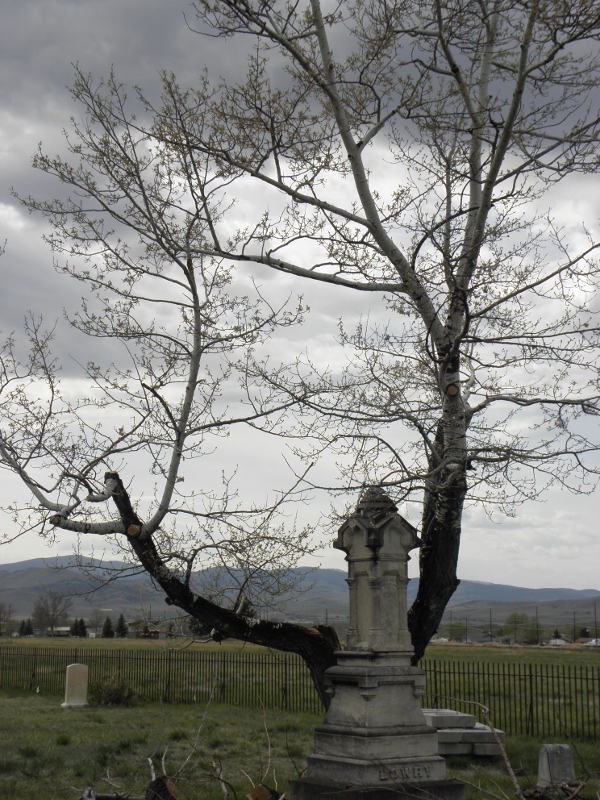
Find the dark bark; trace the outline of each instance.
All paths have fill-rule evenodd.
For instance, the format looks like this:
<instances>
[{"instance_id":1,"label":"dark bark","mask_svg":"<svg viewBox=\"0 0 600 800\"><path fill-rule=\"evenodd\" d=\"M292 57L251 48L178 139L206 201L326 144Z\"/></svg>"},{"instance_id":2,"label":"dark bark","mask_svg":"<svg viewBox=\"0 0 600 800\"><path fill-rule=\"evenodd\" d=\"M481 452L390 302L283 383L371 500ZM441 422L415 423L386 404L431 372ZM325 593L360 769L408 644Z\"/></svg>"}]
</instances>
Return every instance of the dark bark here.
<instances>
[{"instance_id":1,"label":"dark bark","mask_svg":"<svg viewBox=\"0 0 600 800\"><path fill-rule=\"evenodd\" d=\"M341 648L336 632L332 627L322 625L312 628L286 623L279 623L247 618L219 606L193 592L181 579L164 565L151 537L145 538L135 535L129 535L129 542L140 563L165 593L167 604L176 606L208 627L215 630L224 637L232 638L299 655L308 666L314 685L325 708L329 707L330 697L325 691L324 673L327 668L336 665L335 652ZM117 487L112 496L127 530L138 532L144 525L132 507L127 491L117 473L111 472L106 475L117 482Z\"/></svg>"},{"instance_id":2,"label":"dark bark","mask_svg":"<svg viewBox=\"0 0 600 800\"><path fill-rule=\"evenodd\" d=\"M105 473L105 482L110 479L114 480L117 485L115 490L113 490L112 497L128 535L132 536L138 534L142 526L142 522L133 508L127 491L120 477L117 472L110 471Z\"/></svg>"},{"instance_id":3,"label":"dark bark","mask_svg":"<svg viewBox=\"0 0 600 800\"><path fill-rule=\"evenodd\" d=\"M435 440L436 452L430 458L430 470L433 474L427 484L424 499L421 540L419 590L408 615L408 624L414 649L413 664L417 664L423 656L428 643L437 631L447 604L459 584L457 569L460 542L462 513L466 492L466 477L465 464L457 465L453 470L443 469L437 471L444 449L444 439L441 423Z\"/></svg>"},{"instance_id":4,"label":"dark bark","mask_svg":"<svg viewBox=\"0 0 600 800\"><path fill-rule=\"evenodd\" d=\"M145 800L177 800L177 792L174 784L172 780L166 776L159 776L152 781L147 788L145 798Z\"/></svg>"}]
</instances>

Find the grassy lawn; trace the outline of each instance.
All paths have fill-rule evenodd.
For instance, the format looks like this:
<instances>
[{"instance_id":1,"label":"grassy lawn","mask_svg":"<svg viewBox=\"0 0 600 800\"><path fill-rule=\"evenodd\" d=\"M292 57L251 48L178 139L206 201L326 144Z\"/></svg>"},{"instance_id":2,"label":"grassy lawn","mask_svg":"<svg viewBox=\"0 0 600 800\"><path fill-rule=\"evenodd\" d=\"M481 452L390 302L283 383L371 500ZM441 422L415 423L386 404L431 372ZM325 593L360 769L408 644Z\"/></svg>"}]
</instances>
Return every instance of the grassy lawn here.
<instances>
[{"instance_id":1,"label":"grassy lawn","mask_svg":"<svg viewBox=\"0 0 600 800\"><path fill-rule=\"evenodd\" d=\"M43 637L8 638L0 636L0 647L26 647L96 649L151 650L182 649L190 649L200 651L225 651L229 652L244 651L265 651L263 647L236 640L226 640L220 644L215 642L205 643L192 643L186 638L177 638L157 640L138 638L111 638Z\"/></svg>"},{"instance_id":2,"label":"grassy lawn","mask_svg":"<svg viewBox=\"0 0 600 800\"><path fill-rule=\"evenodd\" d=\"M540 646L504 645L468 645L453 643L429 644L425 654L425 660L436 660L464 662L547 664L552 665L593 666L600 667L600 649L587 647L583 645L571 645L558 647Z\"/></svg>"},{"instance_id":3,"label":"grassy lawn","mask_svg":"<svg viewBox=\"0 0 600 800\"><path fill-rule=\"evenodd\" d=\"M151 777L147 760L157 748L160 757L166 748L167 773L175 773L191 751L203 711L197 706L142 704L131 707L101 707L65 710L60 707L61 698L0 691L0 797L31 798L38 800L76 800L88 784L100 792L115 792L115 787L143 796ZM269 768L266 784L285 788L288 779L297 775L295 764L302 769L312 746L313 727L323 718L295 713L253 711L221 705L213 705L209 709L194 755L177 781L180 800L223 800L221 786L210 776L214 774L213 762L222 768L224 778L231 783L239 798L245 798L252 787L242 770L257 784ZM156 773L160 775L160 758L155 758ZM268 731L271 744L270 765Z\"/></svg>"},{"instance_id":4,"label":"grassy lawn","mask_svg":"<svg viewBox=\"0 0 600 800\"><path fill-rule=\"evenodd\" d=\"M591 648L580 645L574 645L558 647L543 647L516 645L481 644L471 645L453 643L430 643L425 655L425 659L451 661L550 664L581 666L600 666L600 648ZM26 647L143 650L190 649L195 651L238 652L261 652L266 648L234 640L226 640L219 644L214 642L189 644L189 640L178 638L158 640L144 639L122 639L42 637L9 638L0 636L0 647Z\"/></svg>"},{"instance_id":5,"label":"grassy lawn","mask_svg":"<svg viewBox=\"0 0 600 800\"><path fill-rule=\"evenodd\" d=\"M466 795L467 800L482 800L490 795L499 796L498 788L502 789L509 798L514 798L515 794L513 786L501 758L481 758L469 760L467 756L455 756L446 758L448 776L467 782ZM543 740L527 737L510 736L506 738L505 746L512 766L522 789L535 789L537 777L540 744L556 742L569 743L564 738L558 739L547 738ZM598 798L600 790L600 748L597 743L571 743L576 775L583 777L586 771L593 776L580 798ZM585 766L582 766L579 755ZM475 784L478 788L468 784Z\"/></svg>"},{"instance_id":6,"label":"grassy lawn","mask_svg":"<svg viewBox=\"0 0 600 800\"><path fill-rule=\"evenodd\" d=\"M150 775L147 759L157 748L159 756L166 750L167 773L175 773L192 749L203 708L140 703L130 708L102 707L63 710L60 706L61 697L35 696L3 691L0 695L0 796L41 800L77 800L86 786L91 785L99 792L115 792L118 788L143 796ZM313 729L322 717L292 713L253 711L221 705L209 707L194 755L177 782L180 800L222 800L222 790L214 778L213 762L218 765L240 800L248 794L252 786L242 770L257 784L269 769L265 782L283 792L289 778L296 777L312 748ZM454 757L447 760L449 777L466 780L498 795L496 783L511 797L515 795L500 758L479 759L472 764L466 757ZM523 788L535 784L540 741L531 738L507 737L507 750ZM600 746L580 743L577 747L589 771L600 773ZM586 790L585 797L596 797L600 784L596 779ZM486 795L481 790L467 787L467 798L481 798ZM160 758L154 758L158 774L160 769ZM582 771L575 753L576 772Z\"/></svg>"}]
</instances>

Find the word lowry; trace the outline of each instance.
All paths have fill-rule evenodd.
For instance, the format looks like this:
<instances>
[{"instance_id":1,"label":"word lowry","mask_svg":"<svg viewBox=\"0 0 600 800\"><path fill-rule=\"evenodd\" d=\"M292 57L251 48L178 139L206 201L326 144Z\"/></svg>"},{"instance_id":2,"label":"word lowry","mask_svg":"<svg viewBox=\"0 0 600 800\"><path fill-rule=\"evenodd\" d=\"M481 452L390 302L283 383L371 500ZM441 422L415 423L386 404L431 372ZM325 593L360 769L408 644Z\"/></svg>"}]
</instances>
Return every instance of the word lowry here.
<instances>
[{"instance_id":1,"label":"word lowry","mask_svg":"<svg viewBox=\"0 0 600 800\"><path fill-rule=\"evenodd\" d=\"M431 777L431 767L427 765L420 766L415 764L407 766L400 766L396 768L385 767L381 767L380 772L380 781L390 780L395 781L407 781L418 779L426 779Z\"/></svg>"}]
</instances>

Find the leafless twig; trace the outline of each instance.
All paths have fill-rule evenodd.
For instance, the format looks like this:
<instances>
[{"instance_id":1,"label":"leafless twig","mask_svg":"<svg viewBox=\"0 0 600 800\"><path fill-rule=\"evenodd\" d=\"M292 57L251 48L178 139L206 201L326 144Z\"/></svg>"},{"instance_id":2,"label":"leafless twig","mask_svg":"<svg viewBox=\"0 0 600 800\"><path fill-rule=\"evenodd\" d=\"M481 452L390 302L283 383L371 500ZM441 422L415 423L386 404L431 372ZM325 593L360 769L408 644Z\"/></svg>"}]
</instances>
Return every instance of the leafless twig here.
<instances>
[{"instance_id":1,"label":"leafless twig","mask_svg":"<svg viewBox=\"0 0 600 800\"><path fill-rule=\"evenodd\" d=\"M211 765L214 771L214 775L220 784L222 791L224 800L228 800L229 796L228 785L226 781L224 780L222 766L217 764L215 761L211 761Z\"/></svg>"},{"instance_id":2,"label":"leafless twig","mask_svg":"<svg viewBox=\"0 0 600 800\"><path fill-rule=\"evenodd\" d=\"M269 733L267 724L266 719L266 710L261 698L261 704L263 711L263 723L267 739L267 757L268 757L266 770L261 780L261 782L263 785L270 771L271 765L271 745Z\"/></svg>"},{"instance_id":3,"label":"leafless twig","mask_svg":"<svg viewBox=\"0 0 600 800\"><path fill-rule=\"evenodd\" d=\"M210 694L199 725L196 734L195 740L188 756L174 775L173 778L176 778L183 770L190 760L192 755L196 751L199 737L204 725L210 705L212 701L217 684L217 670L215 667L215 673L213 683Z\"/></svg>"},{"instance_id":4,"label":"leafless twig","mask_svg":"<svg viewBox=\"0 0 600 800\"><path fill-rule=\"evenodd\" d=\"M482 710L482 714L493 735L496 742L499 748L509 776L515 790L516 797L520 800L524 800L524 796L513 769L503 744L494 726L492 725L489 714L489 708L483 704L476 701L459 700L458 698L446 696L440 696L440 699L446 699L454 701L477 706Z\"/></svg>"}]
</instances>

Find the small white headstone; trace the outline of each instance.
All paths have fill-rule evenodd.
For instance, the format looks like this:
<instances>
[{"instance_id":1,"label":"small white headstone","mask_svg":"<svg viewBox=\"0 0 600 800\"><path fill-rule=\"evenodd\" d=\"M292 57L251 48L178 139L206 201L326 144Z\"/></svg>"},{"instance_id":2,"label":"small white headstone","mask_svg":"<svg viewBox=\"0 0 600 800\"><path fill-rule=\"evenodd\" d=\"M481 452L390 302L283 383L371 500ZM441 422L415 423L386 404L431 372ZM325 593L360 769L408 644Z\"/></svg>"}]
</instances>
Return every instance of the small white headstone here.
<instances>
[{"instance_id":1,"label":"small white headstone","mask_svg":"<svg viewBox=\"0 0 600 800\"><path fill-rule=\"evenodd\" d=\"M88 673L88 666L81 664L72 664L67 666L66 676L65 702L60 706L64 708L79 707L84 707L87 703Z\"/></svg>"},{"instance_id":2,"label":"small white headstone","mask_svg":"<svg viewBox=\"0 0 600 800\"><path fill-rule=\"evenodd\" d=\"M574 770L573 757L570 747L565 744L542 744L539 755L537 788L541 790L568 784L578 785Z\"/></svg>"}]
</instances>

